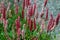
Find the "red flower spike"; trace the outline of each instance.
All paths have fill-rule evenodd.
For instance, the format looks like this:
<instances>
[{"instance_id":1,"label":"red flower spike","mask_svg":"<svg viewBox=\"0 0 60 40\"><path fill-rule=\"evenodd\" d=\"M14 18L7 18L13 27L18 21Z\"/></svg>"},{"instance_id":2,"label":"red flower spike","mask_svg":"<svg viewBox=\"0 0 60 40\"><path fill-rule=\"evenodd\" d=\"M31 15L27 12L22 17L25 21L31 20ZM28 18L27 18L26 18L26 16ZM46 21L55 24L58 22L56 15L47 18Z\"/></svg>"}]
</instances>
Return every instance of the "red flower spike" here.
<instances>
[{"instance_id":1,"label":"red flower spike","mask_svg":"<svg viewBox=\"0 0 60 40\"><path fill-rule=\"evenodd\" d=\"M52 26L53 19L53 15L51 13L50 17L51 17L48 23L48 26L47 31L51 30L50 29L51 24Z\"/></svg>"},{"instance_id":2,"label":"red flower spike","mask_svg":"<svg viewBox=\"0 0 60 40\"><path fill-rule=\"evenodd\" d=\"M6 18L6 8L4 8L3 17L5 20Z\"/></svg>"},{"instance_id":3,"label":"red flower spike","mask_svg":"<svg viewBox=\"0 0 60 40\"><path fill-rule=\"evenodd\" d=\"M32 26L33 23L31 19L30 20L29 27L31 32L32 30L32 28L33 24Z\"/></svg>"},{"instance_id":4,"label":"red flower spike","mask_svg":"<svg viewBox=\"0 0 60 40\"><path fill-rule=\"evenodd\" d=\"M26 1L26 6L27 8L30 4L30 0L26 0L25 3Z\"/></svg>"},{"instance_id":5,"label":"red flower spike","mask_svg":"<svg viewBox=\"0 0 60 40\"><path fill-rule=\"evenodd\" d=\"M2 9L1 10L2 16L5 20L6 18L6 9L3 1L1 4Z\"/></svg>"},{"instance_id":6,"label":"red flower spike","mask_svg":"<svg viewBox=\"0 0 60 40\"><path fill-rule=\"evenodd\" d=\"M25 1L27 0L23 0L23 4L22 5L23 9L25 9L26 3Z\"/></svg>"},{"instance_id":7,"label":"red flower spike","mask_svg":"<svg viewBox=\"0 0 60 40\"><path fill-rule=\"evenodd\" d=\"M36 28L36 21L34 17L34 23L33 21L34 29L35 31Z\"/></svg>"},{"instance_id":8,"label":"red flower spike","mask_svg":"<svg viewBox=\"0 0 60 40\"><path fill-rule=\"evenodd\" d=\"M33 22L32 21L29 16L28 18L27 16L27 20L30 31L32 31Z\"/></svg>"},{"instance_id":9,"label":"red flower spike","mask_svg":"<svg viewBox=\"0 0 60 40\"><path fill-rule=\"evenodd\" d=\"M17 18L15 24L16 22L16 30L17 32L20 27L20 22Z\"/></svg>"},{"instance_id":10,"label":"red flower spike","mask_svg":"<svg viewBox=\"0 0 60 40\"><path fill-rule=\"evenodd\" d=\"M30 6L29 11L29 16L35 15L34 14L35 10L34 6Z\"/></svg>"},{"instance_id":11,"label":"red flower spike","mask_svg":"<svg viewBox=\"0 0 60 40\"><path fill-rule=\"evenodd\" d=\"M22 10L22 18L24 18L24 10Z\"/></svg>"},{"instance_id":12,"label":"red flower spike","mask_svg":"<svg viewBox=\"0 0 60 40\"><path fill-rule=\"evenodd\" d=\"M60 12L57 16L56 21L56 25L58 25L60 16Z\"/></svg>"},{"instance_id":13,"label":"red flower spike","mask_svg":"<svg viewBox=\"0 0 60 40\"><path fill-rule=\"evenodd\" d=\"M44 7L45 7L48 1L49 0L45 0L44 3Z\"/></svg>"},{"instance_id":14,"label":"red flower spike","mask_svg":"<svg viewBox=\"0 0 60 40\"><path fill-rule=\"evenodd\" d=\"M30 0L27 0L27 4L29 7L30 3Z\"/></svg>"},{"instance_id":15,"label":"red flower spike","mask_svg":"<svg viewBox=\"0 0 60 40\"><path fill-rule=\"evenodd\" d=\"M54 26L55 22L54 18L53 21L49 29L49 30L53 30L52 29Z\"/></svg>"},{"instance_id":16,"label":"red flower spike","mask_svg":"<svg viewBox=\"0 0 60 40\"><path fill-rule=\"evenodd\" d=\"M46 21L48 18L48 8L46 8Z\"/></svg>"}]
</instances>

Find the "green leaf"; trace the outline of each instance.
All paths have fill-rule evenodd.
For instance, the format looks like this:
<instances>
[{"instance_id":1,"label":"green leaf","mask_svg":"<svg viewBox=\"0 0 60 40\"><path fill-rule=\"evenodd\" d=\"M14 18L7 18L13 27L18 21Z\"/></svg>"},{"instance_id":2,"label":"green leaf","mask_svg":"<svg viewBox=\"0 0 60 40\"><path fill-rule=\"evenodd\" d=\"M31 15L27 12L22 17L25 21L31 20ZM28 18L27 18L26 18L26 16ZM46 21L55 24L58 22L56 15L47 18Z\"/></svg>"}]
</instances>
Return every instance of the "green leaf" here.
<instances>
[{"instance_id":1,"label":"green leaf","mask_svg":"<svg viewBox=\"0 0 60 40\"><path fill-rule=\"evenodd\" d=\"M11 32L10 30L9 35L12 39L12 31Z\"/></svg>"}]
</instances>

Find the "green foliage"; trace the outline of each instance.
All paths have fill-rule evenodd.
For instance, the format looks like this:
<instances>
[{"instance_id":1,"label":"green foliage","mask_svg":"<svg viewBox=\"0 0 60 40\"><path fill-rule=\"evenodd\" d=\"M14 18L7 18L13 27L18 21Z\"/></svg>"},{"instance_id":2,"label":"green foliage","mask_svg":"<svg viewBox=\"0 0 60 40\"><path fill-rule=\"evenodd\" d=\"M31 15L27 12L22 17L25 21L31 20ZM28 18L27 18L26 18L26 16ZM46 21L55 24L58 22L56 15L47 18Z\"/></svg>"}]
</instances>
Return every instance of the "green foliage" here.
<instances>
[{"instance_id":1,"label":"green foliage","mask_svg":"<svg viewBox=\"0 0 60 40\"><path fill-rule=\"evenodd\" d=\"M41 40L51 40L51 36L49 35L45 32L41 33L38 39Z\"/></svg>"}]
</instances>

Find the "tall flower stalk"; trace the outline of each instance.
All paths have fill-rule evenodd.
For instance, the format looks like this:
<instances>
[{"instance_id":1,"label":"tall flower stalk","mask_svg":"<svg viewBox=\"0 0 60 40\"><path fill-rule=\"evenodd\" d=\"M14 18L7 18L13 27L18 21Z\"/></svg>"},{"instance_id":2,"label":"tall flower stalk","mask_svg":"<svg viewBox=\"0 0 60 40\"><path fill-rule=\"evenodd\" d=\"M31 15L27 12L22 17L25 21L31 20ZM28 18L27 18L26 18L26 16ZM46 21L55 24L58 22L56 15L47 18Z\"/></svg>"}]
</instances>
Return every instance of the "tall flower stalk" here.
<instances>
[{"instance_id":1,"label":"tall flower stalk","mask_svg":"<svg viewBox=\"0 0 60 40\"><path fill-rule=\"evenodd\" d=\"M49 19L47 31L51 31L51 29L54 25L54 21L55 23L52 13L50 16L50 21Z\"/></svg>"},{"instance_id":2,"label":"tall flower stalk","mask_svg":"<svg viewBox=\"0 0 60 40\"><path fill-rule=\"evenodd\" d=\"M1 4L2 9L1 10L2 16L5 20L6 18L6 10L3 0Z\"/></svg>"},{"instance_id":3,"label":"tall flower stalk","mask_svg":"<svg viewBox=\"0 0 60 40\"><path fill-rule=\"evenodd\" d=\"M19 15L15 22L16 24L16 28L17 36L17 40L20 40L20 32L21 34L20 25L21 27L20 22L20 18Z\"/></svg>"},{"instance_id":4,"label":"tall flower stalk","mask_svg":"<svg viewBox=\"0 0 60 40\"><path fill-rule=\"evenodd\" d=\"M60 17L60 13L59 12L56 18L56 25L58 25Z\"/></svg>"}]
</instances>

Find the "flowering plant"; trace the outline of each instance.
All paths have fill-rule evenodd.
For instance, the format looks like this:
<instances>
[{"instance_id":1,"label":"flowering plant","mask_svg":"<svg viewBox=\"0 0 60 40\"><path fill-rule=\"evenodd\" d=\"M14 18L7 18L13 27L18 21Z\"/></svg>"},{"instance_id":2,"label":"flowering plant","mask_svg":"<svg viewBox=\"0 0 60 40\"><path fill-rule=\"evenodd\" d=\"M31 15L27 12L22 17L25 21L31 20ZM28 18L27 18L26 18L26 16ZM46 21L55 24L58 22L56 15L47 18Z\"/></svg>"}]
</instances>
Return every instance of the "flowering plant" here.
<instances>
[{"instance_id":1,"label":"flowering plant","mask_svg":"<svg viewBox=\"0 0 60 40\"><path fill-rule=\"evenodd\" d=\"M46 6L48 2L48 0L44 0L43 6L41 11L39 14L38 10L38 6L36 2L38 0L34 0L34 2L32 5L31 0L14 0L12 4L9 0L9 2L6 0L7 2L7 6L5 5L5 1L1 1L0 6L0 39L3 40L51 40L52 39L51 32L51 30L52 32L57 25L58 25L60 18L60 13L58 13L57 17L54 19L52 12L50 15L50 19L48 15L49 11L49 8ZM45 23L48 22L47 24ZM22 2L22 3L21 4L21 2ZM44 11L45 11L45 12L44 13ZM45 15L45 16L44 17L44 15ZM55 36L54 35L54 37L55 37Z\"/></svg>"}]
</instances>

